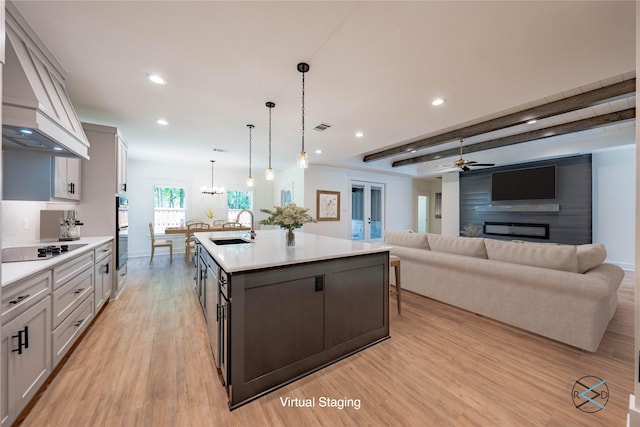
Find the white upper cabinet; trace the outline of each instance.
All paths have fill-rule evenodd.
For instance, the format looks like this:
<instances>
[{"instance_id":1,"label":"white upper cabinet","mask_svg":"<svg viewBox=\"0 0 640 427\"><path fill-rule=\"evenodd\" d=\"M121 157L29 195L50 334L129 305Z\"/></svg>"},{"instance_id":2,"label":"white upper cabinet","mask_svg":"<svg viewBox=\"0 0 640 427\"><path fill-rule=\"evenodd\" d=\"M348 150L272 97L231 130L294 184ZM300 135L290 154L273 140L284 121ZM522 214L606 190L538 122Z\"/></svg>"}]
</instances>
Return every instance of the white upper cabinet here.
<instances>
[{"instance_id":1,"label":"white upper cabinet","mask_svg":"<svg viewBox=\"0 0 640 427\"><path fill-rule=\"evenodd\" d=\"M117 136L117 142L118 146L117 151L117 192L127 192L127 152L128 148L126 143L118 133Z\"/></svg>"},{"instance_id":2,"label":"white upper cabinet","mask_svg":"<svg viewBox=\"0 0 640 427\"><path fill-rule=\"evenodd\" d=\"M80 200L81 176L81 160L76 158L54 157L53 176L53 183L52 196L56 198L62 198L74 200Z\"/></svg>"}]
</instances>

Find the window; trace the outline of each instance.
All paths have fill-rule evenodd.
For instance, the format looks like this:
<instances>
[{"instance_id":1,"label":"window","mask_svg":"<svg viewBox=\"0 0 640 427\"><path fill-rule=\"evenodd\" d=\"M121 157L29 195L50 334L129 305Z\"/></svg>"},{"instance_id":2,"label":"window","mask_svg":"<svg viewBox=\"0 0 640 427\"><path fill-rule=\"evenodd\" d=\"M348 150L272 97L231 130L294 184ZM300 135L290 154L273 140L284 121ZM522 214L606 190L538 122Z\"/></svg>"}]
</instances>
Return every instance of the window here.
<instances>
[{"instance_id":1,"label":"window","mask_svg":"<svg viewBox=\"0 0 640 427\"><path fill-rule=\"evenodd\" d=\"M176 187L154 186L154 231L157 233L164 233L166 227L176 227L184 224L186 219L185 204L186 193L184 188Z\"/></svg>"},{"instance_id":2,"label":"window","mask_svg":"<svg viewBox=\"0 0 640 427\"><path fill-rule=\"evenodd\" d=\"M240 211L244 209L252 210L253 192L251 191L243 191L227 190L227 196L228 222L235 222ZM244 225L250 226L250 216L248 215L242 215L239 221Z\"/></svg>"}]
</instances>

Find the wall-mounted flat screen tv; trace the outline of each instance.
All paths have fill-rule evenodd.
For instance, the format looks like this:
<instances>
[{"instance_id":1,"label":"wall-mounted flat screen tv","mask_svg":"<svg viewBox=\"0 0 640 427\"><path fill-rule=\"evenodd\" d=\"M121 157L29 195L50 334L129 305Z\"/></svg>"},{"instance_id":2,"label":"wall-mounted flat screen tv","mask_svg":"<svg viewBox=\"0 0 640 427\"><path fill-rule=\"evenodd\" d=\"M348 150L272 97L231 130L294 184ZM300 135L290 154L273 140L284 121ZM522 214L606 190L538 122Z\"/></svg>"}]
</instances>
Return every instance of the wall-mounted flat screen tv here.
<instances>
[{"instance_id":1,"label":"wall-mounted flat screen tv","mask_svg":"<svg viewBox=\"0 0 640 427\"><path fill-rule=\"evenodd\" d=\"M519 200L546 199L556 199L556 165L551 166L537 167L495 172L492 173L491 188L491 201Z\"/></svg>"}]
</instances>

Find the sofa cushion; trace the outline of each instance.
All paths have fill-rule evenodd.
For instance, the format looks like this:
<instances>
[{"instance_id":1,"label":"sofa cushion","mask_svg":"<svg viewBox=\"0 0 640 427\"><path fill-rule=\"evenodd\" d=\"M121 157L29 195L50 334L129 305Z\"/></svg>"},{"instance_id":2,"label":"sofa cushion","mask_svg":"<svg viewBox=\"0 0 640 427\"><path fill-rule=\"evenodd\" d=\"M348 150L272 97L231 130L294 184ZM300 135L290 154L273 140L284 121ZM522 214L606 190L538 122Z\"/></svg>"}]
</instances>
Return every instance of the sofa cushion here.
<instances>
[{"instance_id":1,"label":"sofa cushion","mask_svg":"<svg viewBox=\"0 0 640 427\"><path fill-rule=\"evenodd\" d=\"M601 264L605 261L607 255L605 247L602 243L597 243L593 244L585 244L577 246L578 273L584 273L592 269Z\"/></svg>"},{"instance_id":2,"label":"sofa cushion","mask_svg":"<svg viewBox=\"0 0 640 427\"><path fill-rule=\"evenodd\" d=\"M433 251L441 252L486 259L487 257L483 238L460 237L446 236L437 234L427 233L430 247Z\"/></svg>"},{"instance_id":3,"label":"sofa cushion","mask_svg":"<svg viewBox=\"0 0 640 427\"><path fill-rule=\"evenodd\" d=\"M430 249L430 247L426 233L415 233L409 230L410 231L384 231L384 240L387 244L423 249Z\"/></svg>"},{"instance_id":4,"label":"sofa cushion","mask_svg":"<svg viewBox=\"0 0 640 427\"><path fill-rule=\"evenodd\" d=\"M570 245L555 245L531 243L526 244L490 239L484 239L488 259L507 262L518 264L570 272L578 272L578 263L576 246Z\"/></svg>"}]
</instances>

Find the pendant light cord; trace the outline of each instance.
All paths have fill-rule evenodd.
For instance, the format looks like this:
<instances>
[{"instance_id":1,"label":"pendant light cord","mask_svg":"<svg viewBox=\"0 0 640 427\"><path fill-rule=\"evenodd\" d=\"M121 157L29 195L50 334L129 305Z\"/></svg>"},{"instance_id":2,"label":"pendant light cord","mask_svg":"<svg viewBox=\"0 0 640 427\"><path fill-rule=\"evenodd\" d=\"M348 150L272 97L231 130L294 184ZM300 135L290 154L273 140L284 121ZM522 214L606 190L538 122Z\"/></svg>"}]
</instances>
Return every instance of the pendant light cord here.
<instances>
[{"instance_id":1,"label":"pendant light cord","mask_svg":"<svg viewBox=\"0 0 640 427\"><path fill-rule=\"evenodd\" d=\"M305 133L305 72L302 72L302 152L306 151L305 150L305 139L304 141Z\"/></svg>"},{"instance_id":2,"label":"pendant light cord","mask_svg":"<svg viewBox=\"0 0 640 427\"><path fill-rule=\"evenodd\" d=\"M251 173L252 167L252 131L253 125L248 125L249 129L249 176L251 179L252 175Z\"/></svg>"},{"instance_id":3,"label":"pendant light cord","mask_svg":"<svg viewBox=\"0 0 640 427\"><path fill-rule=\"evenodd\" d=\"M272 123L271 117L272 111L272 107L269 107L269 169L271 169L272 146L271 143L271 121Z\"/></svg>"}]
</instances>

